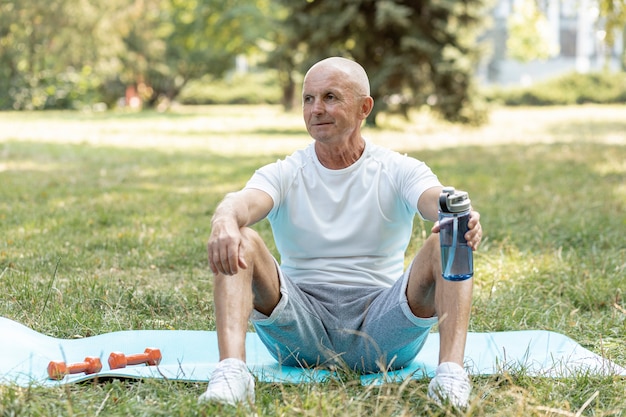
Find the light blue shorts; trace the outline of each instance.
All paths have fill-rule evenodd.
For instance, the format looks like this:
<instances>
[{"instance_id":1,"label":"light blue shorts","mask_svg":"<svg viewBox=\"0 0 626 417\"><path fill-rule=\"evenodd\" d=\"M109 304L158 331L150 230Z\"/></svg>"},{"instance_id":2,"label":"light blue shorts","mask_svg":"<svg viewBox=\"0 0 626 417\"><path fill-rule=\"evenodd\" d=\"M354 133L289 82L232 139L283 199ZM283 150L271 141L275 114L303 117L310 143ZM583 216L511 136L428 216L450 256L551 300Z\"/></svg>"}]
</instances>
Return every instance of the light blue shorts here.
<instances>
[{"instance_id":1,"label":"light blue shorts","mask_svg":"<svg viewBox=\"0 0 626 417\"><path fill-rule=\"evenodd\" d=\"M409 271L390 288L368 287L354 287L343 285L320 285L308 284L296 285L279 270L281 299L269 318L258 311L253 311L251 320L261 340L279 363L289 366L303 366L346 367L352 370L366 373L397 369L405 366L413 360L422 347L433 325L437 322L437 318L418 318L411 312L406 295Z\"/></svg>"}]
</instances>

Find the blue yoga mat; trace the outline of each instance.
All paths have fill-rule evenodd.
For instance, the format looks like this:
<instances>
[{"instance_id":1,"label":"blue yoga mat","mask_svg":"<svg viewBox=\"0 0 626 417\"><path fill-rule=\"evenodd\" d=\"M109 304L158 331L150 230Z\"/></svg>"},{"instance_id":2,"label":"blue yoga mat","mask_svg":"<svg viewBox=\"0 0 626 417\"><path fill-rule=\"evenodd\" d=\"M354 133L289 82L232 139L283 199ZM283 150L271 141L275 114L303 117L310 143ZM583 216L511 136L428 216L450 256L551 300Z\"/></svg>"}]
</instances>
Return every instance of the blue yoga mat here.
<instances>
[{"instance_id":1,"label":"blue yoga mat","mask_svg":"<svg viewBox=\"0 0 626 417\"><path fill-rule=\"evenodd\" d=\"M114 332L81 339L61 339L43 335L7 318L0 318L0 383L24 386L35 385L58 385L105 377L132 378L157 378L188 381L207 381L218 361L217 336L213 331L167 330L135 330ZM528 376L567 377L584 373L626 376L626 369L584 348L570 338L558 333L547 331L513 331L488 333L468 333L465 366L472 375L486 375L504 372L522 372ZM246 341L247 364L259 381L270 382L301 383L322 381L333 374L329 371L281 366L269 353L255 333L248 333ZM409 378L428 378L433 376L438 362L439 338L437 333L431 333L422 351L410 365L402 370L361 376L361 383L366 384L401 381ZM86 356L100 356L104 368L98 373L90 375L80 374L69 375L58 381L48 379L47 368L49 362L62 360L69 364L83 361ZM114 370L110 370L107 362L110 352L119 351L129 354L142 353L146 347L159 348L162 354L162 362L157 366L136 365Z\"/></svg>"}]
</instances>

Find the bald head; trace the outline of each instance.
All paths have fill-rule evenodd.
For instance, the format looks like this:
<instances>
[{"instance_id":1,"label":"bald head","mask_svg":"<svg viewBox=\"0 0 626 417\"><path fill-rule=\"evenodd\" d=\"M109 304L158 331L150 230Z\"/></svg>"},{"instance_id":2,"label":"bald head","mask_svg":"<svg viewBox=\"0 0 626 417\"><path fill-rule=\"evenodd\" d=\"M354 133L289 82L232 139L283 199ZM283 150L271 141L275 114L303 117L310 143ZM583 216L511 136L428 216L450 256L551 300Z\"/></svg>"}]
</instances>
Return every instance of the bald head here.
<instances>
[{"instance_id":1,"label":"bald head","mask_svg":"<svg viewBox=\"0 0 626 417\"><path fill-rule=\"evenodd\" d=\"M330 57L318 62L311 67L305 76L304 82L310 74L317 71L326 71L333 70L343 72L349 80L354 90L355 94L365 96L370 96L370 89L369 80L366 72L362 66L354 61L340 57Z\"/></svg>"}]
</instances>

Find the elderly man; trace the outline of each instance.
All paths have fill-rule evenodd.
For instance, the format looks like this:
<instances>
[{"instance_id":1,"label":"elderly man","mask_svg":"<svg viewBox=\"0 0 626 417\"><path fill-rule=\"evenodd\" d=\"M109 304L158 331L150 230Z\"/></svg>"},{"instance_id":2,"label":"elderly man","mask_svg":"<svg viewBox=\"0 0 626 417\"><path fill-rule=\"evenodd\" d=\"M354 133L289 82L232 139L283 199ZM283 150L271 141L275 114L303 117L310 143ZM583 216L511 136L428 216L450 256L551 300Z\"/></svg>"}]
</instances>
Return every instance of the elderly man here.
<instances>
[{"instance_id":1,"label":"elderly man","mask_svg":"<svg viewBox=\"0 0 626 417\"><path fill-rule=\"evenodd\" d=\"M443 185L423 162L373 144L361 135L361 126L373 107L367 74L359 64L347 59L334 57L318 62L306 74L303 85L303 115L307 129L314 142L284 159L260 168L242 190L227 195L215 210L208 245L209 265L215 277L214 296L220 361L201 400L233 404L254 401L254 380L246 366L245 339L249 319L272 355L282 364L294 366L342 366L361 372L374 372L400 368L410 363L421 349L432 326L438 322L440 337L439 365L429 387L429 395L437 401L448 400L459 407L467 405L471 387L463 363L472 297L472 279L453 283L442 278L437 218L438 200ZM416 214L435 223L431 233L405 272L404 267L405 252L411 237L413 220ZM269 219L281 261L277 262L261 238L250 226L264 218ZM482 234L478 212L472 211L466 239L473 250L478 247Z\"/></svg>"}]
</instances>

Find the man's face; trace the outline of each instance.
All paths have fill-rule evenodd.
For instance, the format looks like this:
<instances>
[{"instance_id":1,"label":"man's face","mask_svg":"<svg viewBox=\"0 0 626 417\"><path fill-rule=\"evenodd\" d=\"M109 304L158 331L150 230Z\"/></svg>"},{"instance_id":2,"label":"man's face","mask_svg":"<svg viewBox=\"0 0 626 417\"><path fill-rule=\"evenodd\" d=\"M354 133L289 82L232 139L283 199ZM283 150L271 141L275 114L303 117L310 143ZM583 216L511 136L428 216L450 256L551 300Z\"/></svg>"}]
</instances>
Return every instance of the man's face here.
<instances>
[{"instance_id":1,"label":"man's face","mask_svg":"<svg viewBox=\"0 0 626 417\"><path fill-rule=\"evenodd\" d=\"M361 106L362 97L357 96L347 74L333 67L319 67L309 72L303 84L303 116L308 132L315 140L327 143L343 141L359 130L363 117Z\"/></svg>"}]
</instances>

